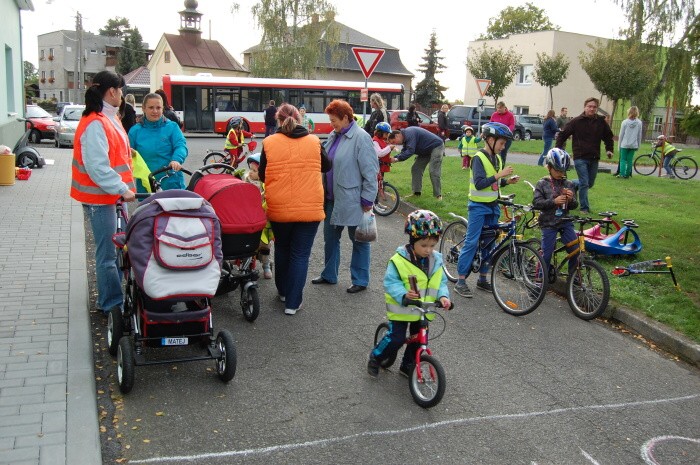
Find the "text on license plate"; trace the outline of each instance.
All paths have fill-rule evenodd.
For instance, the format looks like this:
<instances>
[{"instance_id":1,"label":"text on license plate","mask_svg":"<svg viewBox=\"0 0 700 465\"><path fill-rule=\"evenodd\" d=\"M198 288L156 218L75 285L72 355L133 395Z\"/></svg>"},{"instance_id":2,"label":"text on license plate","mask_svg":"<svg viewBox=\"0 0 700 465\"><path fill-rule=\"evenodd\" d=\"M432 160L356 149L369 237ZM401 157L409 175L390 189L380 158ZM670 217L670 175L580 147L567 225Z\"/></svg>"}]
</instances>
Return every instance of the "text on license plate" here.
<instances>
[{"instance_id":1,"label":"text on license plate","mask_svg":"<svg viewBox=\"0 0 700 465\"><path fill-rule=\"evenodd\" d=\"M176 346L187 345L188 343L188 338L178 337L180 338L169 337L171 338L162 338L162 345L165 346Z\"/></svg>"}]
</instances>

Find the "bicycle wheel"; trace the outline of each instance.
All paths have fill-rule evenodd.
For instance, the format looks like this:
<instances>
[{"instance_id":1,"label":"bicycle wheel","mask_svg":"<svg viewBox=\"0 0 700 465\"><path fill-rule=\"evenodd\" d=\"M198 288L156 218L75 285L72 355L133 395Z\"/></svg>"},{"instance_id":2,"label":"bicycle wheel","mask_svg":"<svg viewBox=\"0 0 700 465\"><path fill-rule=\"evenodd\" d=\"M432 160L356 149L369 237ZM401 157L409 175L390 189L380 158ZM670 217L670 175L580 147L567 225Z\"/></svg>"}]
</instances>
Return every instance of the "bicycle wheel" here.
<instances>
[{"instance_id":1,"label":"bicycle wheel","mask_svg":"<svg viewBox=\"0 0 700 465\"><path fill-rule=\"evenodd\" d=\"M446 376L443 368L436 358L423 352L420 358L420 364L415 366L408 381L411 394L415 403L424 408L429 408L438 404L441 400L444 394L446 386ZM419 373L421 374L421 379L417 378Z\"/></svg>"},{"instance_id":2,"label":"bicycle wheel","mask_svg":"<svg viewBox=\"0 0 700 465\"><path fill-rule=\"evenodd\" d=\"M450 282L457 282L458 274L457 266L460 253L465 239L467 228L466 224L459 220L448 224L444 231L440 240L439 250L443 257L443 268L447 277Z\"/></svg>"},{"instance_id":3,"label":"bicycle wheel","mask_svg":"<svg viewBox=\"0 0 700 465\"><path fill-rule=\"evenodd\" d=\"M697 174L698 168L697 162L691 157L684 156L678 158L673 162L672 169L676 177L683 179L691 179Z\"/></svg>"},{"instance_id":4,"label":"bicycle wheel","mask_svg":"<svg viewBox=\"0 0 700 465\"><path fill-rule=\"evenodd\" d=\"M567 282L567 299L571 309L576 316L585 320L590 320L602 314L606 308L609 300L610 292L609 280L603 268L595 261L584 258L579 268L569 276Z\"/></svg>"},{"instance_id":5,"label":"bicycle wheel","mask_svg":"<svg viewBox=\"0 0 700 465\"><path fill-rule=\"evenodd\" d=\"M229 164L230 160L226 153L220 152L211 152L206 156L204 160L204 164L207 165L216 163L220 163ZM227 171L225 168L211 168L211 169L204 170L208 173L221 174Z\"/></svg>"},{"instance_id":6,"label":"bicycle wheel","mask_svg":"<svg viewBox=\"0 0 700 465\"><path fill-rule=\"evenodd\" d=\"M656 170L658 166L657 160L650 154L645 154L637 157L634 161L633 165L635 172L641 175L647 176L653 174Z\"/></svg>"},{"instance_id":7,"label":"bicycle wheel","mask_svg":"<svg viewBox=\"0 0 700 465\"><path fill-rule=\"evenodd\" d=\"M546 268L541 256L536 249L525 243L518 243L501 248L496 253L492 261L491 282L494 297L499 306L507 313L516 316L520 316L528 314L535 310L540 304L545 296L548 283Z\"/></svg>"},{"instance_id":8,"label":"bicycle wheel","mask_svg":"<svg viewBox=\"0 0 700 465\"><path fill-rule=\"evenodd\" d=\"M389 216L397 210L399 206L400 199L398 191L394 186L387 182L383 182L383 191L377 195L377 198L373 206L373 209L376 214L380 216Z\"/></svg>"},{"instance_id":9,"label":"bicycle wheel","mask_svg":"<svg viewBox=\"0 0 700 465\"><path fill-rule=\"evenodd\" d=\"M390 328L389 322L384 322L377 326L377 328L375 332L374 343L375 348L379 342L383 339ZM387 358L379 363L382 368L386 369L392 366L396 360L397 354L395 353L394 355Z\"/></svg>"}]
</instances>

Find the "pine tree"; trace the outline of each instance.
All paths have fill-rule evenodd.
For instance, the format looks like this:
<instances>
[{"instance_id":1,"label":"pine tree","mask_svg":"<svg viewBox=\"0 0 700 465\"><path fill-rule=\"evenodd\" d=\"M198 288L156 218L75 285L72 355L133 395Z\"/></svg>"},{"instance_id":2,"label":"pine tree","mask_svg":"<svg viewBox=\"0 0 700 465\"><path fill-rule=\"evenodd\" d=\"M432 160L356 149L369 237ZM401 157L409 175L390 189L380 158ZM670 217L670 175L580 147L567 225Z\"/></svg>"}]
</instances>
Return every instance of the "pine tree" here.
<instances>
[{"instance_id":1,"label":"pine tree","mask_svg":"<svg viewBox=\"0 0 700 465\"><path fill-rule=\"evenodd\" d=\"M115 70L121 74L126 74L146 64L146 58L145 51L143 47L143 40L138 28L134 28L127 31L124 35L123 43L118 55L118 64Z\"/></svg>"},{"instance_id":2,"label":"pine tree","mask_svg":"<svg viewBox=\"0 0 700 465\"><path fill-rule=\"evenodd\" d=\"M415 100L422 108L430 108L434 104L439 104L444 102L444 92L448 88L441 86L435 75L441 73L445 66L439 62L444 58L439 55L441 50L437 48L437 40L435 30L430 35L429 49L425 49L426 55L422 58L426 61L420 66L419 71L424 73L424 79L416 85L415 92Z\"/></svg>"}]
</instances>

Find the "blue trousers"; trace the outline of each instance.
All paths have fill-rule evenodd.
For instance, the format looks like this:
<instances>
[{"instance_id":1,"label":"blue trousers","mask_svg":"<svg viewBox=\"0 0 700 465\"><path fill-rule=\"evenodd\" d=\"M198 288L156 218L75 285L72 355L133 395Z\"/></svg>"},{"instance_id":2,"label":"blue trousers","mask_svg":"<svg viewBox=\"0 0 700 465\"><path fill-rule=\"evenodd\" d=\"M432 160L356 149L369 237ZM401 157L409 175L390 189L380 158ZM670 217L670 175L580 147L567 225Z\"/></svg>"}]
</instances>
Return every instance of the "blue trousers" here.
<instances>
[{"instance_id":1,"label":"blue trousers","mask_svg":"<svg viewBox=\"0 0 700 465\"><path fill-rule=\"evenodd\" d=\"M553 139L548 138L544 138L544 146L543 151L540 156L537 164L542 167L544 163L544 159L551 147L553 142Z\"/></svg>"},{"instance_id":2,"label":"blue trousers","mask_svg":"<svg viewBox=\"0 0 700 465\"><path fill-rule=\"evenodd\" d=\"M559 228L543 228L541 241L542 255L543 260L546 264L550 264L553 253L555 249L557 237L558 233L560 235L562 244L567 244L578 239L572 223L568 223ZM575 270L578 259L578 256L573 256L568 263L568 270L570 275ZM567 248L567 252L570 253L578 249L578 244L577 243Z\"/></svg>"},{"instance_id":3,"label":"blue trousers","mask_svg":"<svg viewBox=\"0 0 700 465\"><path fill-rule=\"evenodd\" d=\"M89 220L94 238L95 246L95 263L97 286L97 307L105 313L116 307L123 308L122 275L118 267L116 247L112 241L112 237L116 232L116 205L91 205L83 204L84 216Z\"/></svg>"},{"instance_id":4,"label":"blue trousers","mask_svg":"<svg viewBox=\"0 0 700 465\"><path fill-rule=\"evenodd\" d=\"M590 211L590 206L588 196L589 189L593 188L596 178L598 170L598 160L588 159L575 159L574 162L575 167L578 177L579 202L581 210Z\"/></svg>"},{"instance_id":5,"label":"blue trousers","mask_svg":"<svg viewBox=\"0 0 700 465\"><path fill-rule=\"evenodd\" d=\"M303 299L303 290L305 286L309 264L309 260L314 241L320 222L297 222L289 223L271 222L275 238L274 258L275 262L275 282L279 295L285 297L286 308L293 309L298 309Z\"/></svg>"},{"instance_id":6,"label":"blue trousers","mask_svg":"<svg viewBox=\"0 0 700 465\"><path fill-rule=\"evenodd\" d=\"M372 350L371 354L376 360L380 362L392 356L395 356L405 342L407 328L412 336L420 331L420 324L417 320L416 322L394 321L389 320L389 330L382 339L378 342L376 347ZM415 363L415 356L416 352L420 346L418 343L412 343L406 347L401 365L404 366Z\"/></svg>"},{"instance_id":7,"label":"blue trousers","mask_svg":"<svg viewBox=\"0 0 700 465\"><path fill-rule=\"evenodd\" d=\"M483 225L496 225L500 216L500 210L497 202L487 203L470 201L468 204L468 225L464 243L459 256L457 269L459 276L469 276L474 258L476 254ZM485 261L481 264L480 273L484 274L488 271L489 263Z\"/></svg>"},{"instance_id":8,"label":"blue trousers","mask_svg":"<svg viewBox=\"0 0 700 465\"><path fill-rule=\"evenodd\" d=\"M338 277L341 253L340 252L341 246L340 242L344 226L337 226L330 223L331 214L333 210L334 202L326 200L324 206L326 217L324 221L324 246L325 266L320 276L331 283L338 283ZM351 281L352 285L364 286L368 286L370 277L370 257L371 248L369 242L363 242L355 241L355 234L356 226L347 226L348 237L352 243L352 252L350 265Z\"/></svg>"}]
</instances>

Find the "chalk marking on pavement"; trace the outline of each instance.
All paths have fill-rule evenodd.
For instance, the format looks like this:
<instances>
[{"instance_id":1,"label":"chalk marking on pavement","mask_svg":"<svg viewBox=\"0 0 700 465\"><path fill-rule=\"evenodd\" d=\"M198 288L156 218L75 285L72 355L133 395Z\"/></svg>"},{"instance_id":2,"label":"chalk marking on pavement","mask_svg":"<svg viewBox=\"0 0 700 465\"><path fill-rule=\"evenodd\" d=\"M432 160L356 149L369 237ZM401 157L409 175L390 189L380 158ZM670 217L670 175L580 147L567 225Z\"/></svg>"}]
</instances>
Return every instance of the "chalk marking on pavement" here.
<instances>
[{"instance_id":1,"label":"chalk marking on pavement","mask_svg":"<svg viewBox=\"0 0 700 465\"><path fill-rule=\"evenodd\" d=\"M587 459L594 465L600 465L593 457L581 448L579 448L583 456Z\"/></svg>"},{"instance_id":2,"label":"chalk marking on pavement","mask_svg":"<svg viewBox=\"0 0 700 465\"><path fill-rule=\"evenodd\" d=\"M677 436L672 436L661 436L655 437L651 439L642 445L641 450L641 456L647 465L659 465L654 456L654 448L658 445L663 442L674 440L693 442L699 444L700 444L700 439L689 438L685 437Z\"/></svg>"},{"instance_id":3,"label":"chalk marking on pavement","mask_svg":"<svg viewBox=\"0 0 700 465\"><path fill-rule=\"evenodd\" d=\"M182 456L160 457L138 460L130 460L129 463L137 464L194 461L203 459L222 458L226 457L262 455L276 452L293 450L303 448L328 445L366 437L392 436L424 430L488 421L517 419L553 415L572 412L602 410L612 410L696 399L700 394L661 399L612 404L592 405L513 414L502 414L449 420L433 423L428 423L398 430L369 431L338 437L330 438L251 449L216 452Z\"/></svg>"}]
</instances>

